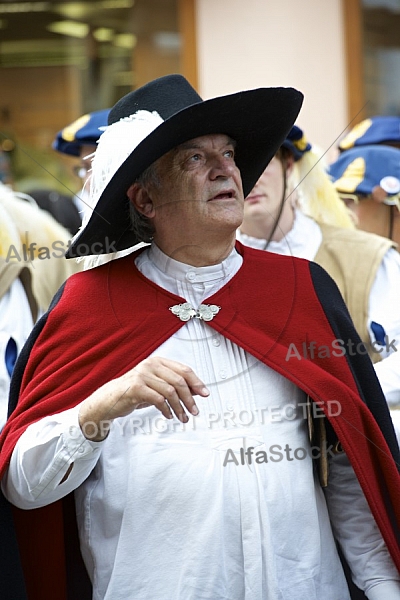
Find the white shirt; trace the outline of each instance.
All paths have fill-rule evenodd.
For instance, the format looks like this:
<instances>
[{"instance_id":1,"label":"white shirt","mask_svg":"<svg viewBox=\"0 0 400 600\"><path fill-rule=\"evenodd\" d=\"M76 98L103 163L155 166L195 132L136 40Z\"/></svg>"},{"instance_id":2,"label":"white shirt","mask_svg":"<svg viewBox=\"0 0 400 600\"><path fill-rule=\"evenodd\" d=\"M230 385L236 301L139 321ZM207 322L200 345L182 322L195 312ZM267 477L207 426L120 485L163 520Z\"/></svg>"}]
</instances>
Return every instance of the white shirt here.
<instances>
[{"instance_id":1,"label":"white shirt","mask_svg":"<svg viewBox=\"0 0 400 600\"><path fill-rule=\"evenodd\" d=\"M16 347L16 354L18 355L22 348L33 327L33 321L32 314L25 291L20 279L16 279L12 284L9 289L0 300L0 431L3 427L7 417L9 388L10 384L10 376L6 364L6 350L10 340L14 340Z\"/></svg>"},{"instance_id":2,"label":"white shirt","mask_svg":"<svg viewBox=\"0 0 400 600\"><path fill-rule=\"evenodd\" d=\"M94 588L93 600L294 600L350 600L333 538L328 513L328 508L339 539L352 538L344 544L359 586L365 587L371 600L395 600L400 595L400 580L345 456L335 457L331 470L331 483L325 497L319 483L315 481L303 411L304 394L296 386L197 319L192 319L153 353L190 365L211 391L209 398L196 398L200 413L183 426L177 419L168 422L154 407L138 410L127 417L116 419L106 440L96 444L84 438L78 426L78 407L47 418L29 427L16 445L3 486L8 498L23 509L45 505L76 489L75 493L82 551ZM230 280L240 267L243 259L234 251L221 265L197 268L173 261L153 245L135 260L140 271L153 282L186 299L196 307ZM252 447L252 464L241 464L241 452ZM75 463L66 483L59 484L71 463ZM269 462L255 463L254 456L266 458Z\"/></svg>"},{"instance_id":3,"label":"white shirt","mask_svg":"<svg viewBox=\"0 0 400 600\"><path fill-rule=\"evenodd\" d=\"M387 336L388 342L382 349L381 356L382 360L374 365L375 370L388 403L398 439L400 444L400 410L393 410L400 407L400 312L399 308L400 290L400 254L393 247L386 252L378 269L370 293L368 319L367 325L372 343L376 340L371 327L371 321L382 325ZM292 229L279 241L271 241L267 250L278 254L295 256L309 260L314 260L322 241L322 233L318 224L300 211L296 209L294 223ZM265 249L266 240L251 237L238 231L237 237L245 245L259 249Z\"/></svg>"}]
</instances>

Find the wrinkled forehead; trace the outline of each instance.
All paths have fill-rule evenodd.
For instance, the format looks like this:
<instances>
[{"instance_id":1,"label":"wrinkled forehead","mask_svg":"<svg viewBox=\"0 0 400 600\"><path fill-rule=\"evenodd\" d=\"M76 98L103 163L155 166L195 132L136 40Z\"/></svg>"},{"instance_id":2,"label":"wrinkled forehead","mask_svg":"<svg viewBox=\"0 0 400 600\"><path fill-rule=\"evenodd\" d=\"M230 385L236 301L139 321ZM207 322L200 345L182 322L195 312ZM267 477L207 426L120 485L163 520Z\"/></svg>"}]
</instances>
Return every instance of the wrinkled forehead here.
<instances>
[{"instance_id":1,"label":"wrinkled forehead","mask_svg":"<svg viewBox=\"0 0 400 600\"><path fill-rule=\"evenodd\" d=\"M187 154L193 151L202 151L206 152L213 151L224 151L236 148L236 140L225 134L207 134L207 135L196 137L180 144L173 148L154 162L153 164L158 172L168 170L174 164L182 159L183 160Z\"/></svg>"},{"instance_id":2,"label":"wrinkled forehead","mask_svg":"<svg viewBox=\"0 0 400 600\"><path fill-rule=\"evenodd\" d=\"M215 147L222 146L229 146L236 147L236 141L228 135L224 134L208 134L206 135L197 137L189 140L177 146L174 150L176 151L189 149L196 148L201 148L210 146Z\"/></svg>"}]
</instances>

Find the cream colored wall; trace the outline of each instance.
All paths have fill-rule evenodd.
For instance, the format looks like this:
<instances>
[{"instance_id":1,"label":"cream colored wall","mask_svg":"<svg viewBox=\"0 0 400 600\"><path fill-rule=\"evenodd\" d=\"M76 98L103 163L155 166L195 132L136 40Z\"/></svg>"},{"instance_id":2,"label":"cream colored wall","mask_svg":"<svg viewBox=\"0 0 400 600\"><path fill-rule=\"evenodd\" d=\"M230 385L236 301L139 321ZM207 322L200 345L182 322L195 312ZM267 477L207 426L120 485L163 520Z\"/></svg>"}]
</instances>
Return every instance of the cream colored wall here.
<instances>
[{"instance_id":1,"label":"cream colored wall","mask_svg":"<svg viewBox=\"0 0 400 600\"><path fill-rule=\"evenodd\" d=\"M196 9L197 21L199 92L205 98L235 92L242 89L266 86L292 86L302 91L306 97L297 123L305 130L307 137L324 150L328 148L347 125L346 89L341 0L197 0ZM335 152L331 150L328 157L332 159Z\"/></svg>"}]
</instances>

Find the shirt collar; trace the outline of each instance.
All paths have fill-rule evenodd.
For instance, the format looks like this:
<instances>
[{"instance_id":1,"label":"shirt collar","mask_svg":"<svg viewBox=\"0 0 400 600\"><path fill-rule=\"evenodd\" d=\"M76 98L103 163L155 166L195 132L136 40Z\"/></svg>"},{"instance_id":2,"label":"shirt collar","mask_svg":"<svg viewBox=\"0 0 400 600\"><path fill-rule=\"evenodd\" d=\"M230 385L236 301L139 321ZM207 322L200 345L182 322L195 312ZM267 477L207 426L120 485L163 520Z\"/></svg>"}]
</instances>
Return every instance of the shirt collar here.
<instances>
[{"instance_id":1,"label":"shirt collar","mask_svg":"<svg viewBox=\"0 0 400 600\"><path fill-rule=\"evenodd\" d=\"M234 248L226 259L215 265L200 267L196 267L177 261L163 253L157 245L153 242L150 247L148 253L148 258L153 265L160 271L168 276L177 280L194 283L199 283L216 281L228 277L239 269L242 262L242 258Z\"/></svg>"}]
</instances>

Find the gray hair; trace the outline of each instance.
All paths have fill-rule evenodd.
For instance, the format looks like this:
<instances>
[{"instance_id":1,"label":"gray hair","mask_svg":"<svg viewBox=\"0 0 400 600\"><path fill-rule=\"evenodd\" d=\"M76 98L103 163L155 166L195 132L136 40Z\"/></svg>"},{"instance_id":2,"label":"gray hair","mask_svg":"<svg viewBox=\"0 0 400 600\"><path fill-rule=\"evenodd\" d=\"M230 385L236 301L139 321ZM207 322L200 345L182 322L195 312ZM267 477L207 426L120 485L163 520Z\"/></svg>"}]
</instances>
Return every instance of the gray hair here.
<instances>
[{"instance_id":1,"label":"gray hair","mask_svg":"<svg viewBox=\"0 0 400 600\"><path fill-rule=\"evenodd\" d=\"M154 229L148 218L137 210L130 202L130 217L132 229L136 238L140 241L145 242L151 242L154 234ZM146 170L141 173L135 182L146 188L150 186L158 188L160 185L160 180L157 171L157 161L149 166Z\"/></svg>"}]
</instances>

